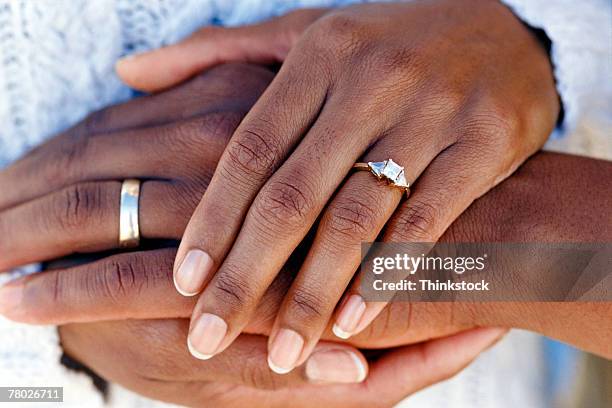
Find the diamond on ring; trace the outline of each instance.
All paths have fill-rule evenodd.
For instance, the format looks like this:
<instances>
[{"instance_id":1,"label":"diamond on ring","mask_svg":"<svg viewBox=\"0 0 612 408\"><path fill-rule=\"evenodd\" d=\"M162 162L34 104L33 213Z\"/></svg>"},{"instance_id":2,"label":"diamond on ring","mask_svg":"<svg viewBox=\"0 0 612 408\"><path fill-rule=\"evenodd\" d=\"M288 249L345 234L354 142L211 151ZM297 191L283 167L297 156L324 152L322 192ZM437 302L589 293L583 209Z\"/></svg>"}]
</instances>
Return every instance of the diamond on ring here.
<instances>
[{"instance_id":1,"label":"diamond on ring","mask_svg":"<svg viewBox=\"0 0 612 408\"><path fill-rule=\"evenodd\" d=\"M396 163L391 159L389 159L382 162L367 162L368 166L371 172L380 179L385 179L389 182L395 186L407 189L409 188L409 184L406 179L404 172L404 168Z\"/></svg>"}]
</instances>

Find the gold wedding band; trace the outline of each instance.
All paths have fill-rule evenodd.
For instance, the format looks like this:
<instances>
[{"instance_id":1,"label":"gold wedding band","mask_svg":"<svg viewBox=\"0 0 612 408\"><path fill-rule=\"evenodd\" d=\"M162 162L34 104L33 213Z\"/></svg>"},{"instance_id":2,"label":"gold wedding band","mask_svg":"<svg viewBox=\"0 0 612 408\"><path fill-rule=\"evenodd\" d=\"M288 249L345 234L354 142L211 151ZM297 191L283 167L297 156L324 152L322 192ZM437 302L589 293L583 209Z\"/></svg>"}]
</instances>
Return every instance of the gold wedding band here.
<instances>
[{"instance_id":1,"label":"gold wedding band","mask_svg":"<svg viewBox=\"0 0 612 408\"><path fill-rule=\"evenodd\" d=\"M140 180L134 179L125 179L122 185L120 197L120 217L119 246L122 248L133 248L139 246L140 240L139 215Z\"/></svg>"},{"instance_id":2,"label":"gold wedding band","mask_svg":"<svg viewBox=\"0 0 612 408\"><path fill-rule=\"evenodd\" d=\"M380 162L369 162L365 163L359 162L354 164L353 169L365 171L369 171L380 180L386 180L391 185L402 189L405 191L409 190L410 185L405 176L404 168L396 163L391 159Z\"/></svg>"}]
</instances>

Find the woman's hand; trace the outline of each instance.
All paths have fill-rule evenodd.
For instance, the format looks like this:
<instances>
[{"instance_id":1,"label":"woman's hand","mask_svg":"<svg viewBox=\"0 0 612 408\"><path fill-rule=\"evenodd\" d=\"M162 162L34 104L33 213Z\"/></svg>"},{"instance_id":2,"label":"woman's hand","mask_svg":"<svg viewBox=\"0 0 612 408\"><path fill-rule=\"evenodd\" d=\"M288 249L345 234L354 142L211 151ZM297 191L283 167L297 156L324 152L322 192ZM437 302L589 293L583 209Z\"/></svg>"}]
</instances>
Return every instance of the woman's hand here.
<instances>
[{"instance_id":1,"label":"woman's hand","mask_svg":"<svg viewBox=\"0 0 612 408\"><path fill-rule=\"evenodd\" d=\"M227 147L208 188L188 226L174 265L178 291L187 295L202 294L192 317L190 340L195 355L204 359L223 351L242 332L270 283L319 217L321 221L311 249L282 306L270 338L270 366L281 374L303 363L321 335L360 263L362 241L374 241L386 224L382 241L434 242L473 201L512 173L525 159L541 147L554 126L559 110L550 62L538 39L506 7L495 1L447 1L360 5L331 11L317 10L300 11L258 26L234 29L206 29L180 44L121 63L117 69L129 84L148 90L164 88L218 62L240 59L266 61L285 58L276 78L237 129ZM335 311L335 333L344 339L364 329L382 309L385 303L366 303L360 293L358 275ZM390 158L402 165L408 182L416 182L409 197L402 201L402 190L388 186L364 172L349 174L354 162L381 161Z\"/></svg>"},{"instance_id":2,"label":"woman's hand","mask_svg":"<svg viewBox=\"0 0 612 408\"><path fill-rule=\"evenodd\" d=\"M180 239L187 223L203 193L228 140L245 113L250 108L273 77L273 73L264 68L245 64L227 64L174 89L154 96L141 98L94 113L76 126L39 147L0 173L0 272L27 263L52 259L77 252L92 252L119 247L119 197L122 181L128 178L142 179L139 220L142 237L146 239Z\"/></svg>"},{"instance_id":3,"label":"woman's hand","mask_svg":"<svg viewBox=\"0 0 612 408\"><path fill-rule=\"evenodd\" d=\"M266 340L259 336L241 335L225 353L209 361L200 361L193 358L182 345L189 326L188 320L174 319L170 320L136 320L67 325L60 328L61 342L66 352L107 380L118 383L144 396L186 406L244 407L357 407L391 407L410 394L452 376L469 364L475 357L498 340L505 332L500 329L478 329L416 345L402 347L385 352L371 364L370 374L365 382L358 384L321 385L319 379L308 376L319 375L323 368L332 368L337 373L344 368L337 365L338 355L346 352L349 347L340 345L317 346L313 355L303 369L282 377L270 372L266 363Z\"/></svg>"}]
</instances>

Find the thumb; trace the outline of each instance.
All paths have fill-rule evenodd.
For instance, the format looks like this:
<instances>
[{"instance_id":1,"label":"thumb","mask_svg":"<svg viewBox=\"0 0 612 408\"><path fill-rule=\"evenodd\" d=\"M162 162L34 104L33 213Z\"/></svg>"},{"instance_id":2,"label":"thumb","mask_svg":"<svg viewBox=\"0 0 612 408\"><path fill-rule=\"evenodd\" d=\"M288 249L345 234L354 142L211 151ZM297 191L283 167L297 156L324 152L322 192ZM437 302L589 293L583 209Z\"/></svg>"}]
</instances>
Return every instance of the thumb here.
<instances>
[{"instance_id":1,"label":"thumb","mask_svg":"<svg viewBox=\"0 0 612 408\"><path fill-rule=\"evenodd\" d=\"M403 399L422 389L452 377L466 367L481 353L490 347L506 334L507 329L499 328L476 328L446 337L438 338L425 342L397 348L386 353L379 359L370 365L370 375L363 385L370 389L375 389L379 390L378 402L384 405L393 406ZM381 394L387 400L381 401Z\"/></svg>"},{"instance_id":2,"label":"thumb","mask_svg":"<svg viewBox=\"0 0 612 408\"><path fill-rule=\"evenodd\" d=\"M228 62L251 62L264 64L283 61L286 56L301 34L308 26L326 12L326 9L302 9L259 24L232 28L216 27L205 27L179 43L151 51L126 57L118 61L115 68L120 79L132 88L147 92L156 92L173 86L213 66Z\"/></svg>"}]
</instances>

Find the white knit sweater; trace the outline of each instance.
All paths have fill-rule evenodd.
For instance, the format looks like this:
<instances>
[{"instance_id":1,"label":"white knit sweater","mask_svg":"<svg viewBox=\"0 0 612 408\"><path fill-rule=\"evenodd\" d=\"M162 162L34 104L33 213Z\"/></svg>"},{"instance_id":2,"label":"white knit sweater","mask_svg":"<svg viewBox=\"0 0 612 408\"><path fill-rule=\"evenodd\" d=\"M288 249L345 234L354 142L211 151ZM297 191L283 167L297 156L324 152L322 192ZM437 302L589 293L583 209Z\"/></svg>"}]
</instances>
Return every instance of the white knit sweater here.
<instances>
[{"instance_id":1,"label":"white knit sweater","mask_svg":"<svg viewBox=\"0 0 612 408\"><path fill-rule=\"evenodd\" d=\"M0 169L46 138L75 123L93 110L128 99L133 94L114 76L113 65L119 57L177 41L199 27L209 24L237 25L281 14L294 7L347 4L356 0L0 0L0 156ZM591 155L606 156L611 150L610 141L612 117L605 109L612 105L611 5L607 0L574 1L570 0L504 0L523 18L533 26L544 28L553 43L553 58L558 85L566 111L565 136L550 143L552 147ZM497 407L542 406L544 401L540 392L543 368L536 336L518 332L484 355L472 366L454 380L419 394L413 401L418 407L453 401L453 406L493 406ZM18 325L0 318L0 386L17 385L65 386L66 407L95 407L104 404L87 377L72 373L59 364L60 350L55 328ZM112 400L112 406L153 406L152 402L139 398L115 387ZM0 275L0 282L23 271ZM524 359L511 358L519 350ZM521 369L521 377L510 374ZM517 391L507 396L506 389ZM588 138L576 136L585 134L585 126Z\"/></svg>"}]
</instances>

